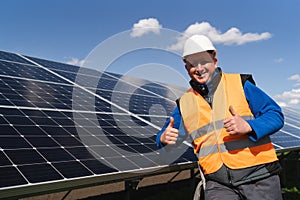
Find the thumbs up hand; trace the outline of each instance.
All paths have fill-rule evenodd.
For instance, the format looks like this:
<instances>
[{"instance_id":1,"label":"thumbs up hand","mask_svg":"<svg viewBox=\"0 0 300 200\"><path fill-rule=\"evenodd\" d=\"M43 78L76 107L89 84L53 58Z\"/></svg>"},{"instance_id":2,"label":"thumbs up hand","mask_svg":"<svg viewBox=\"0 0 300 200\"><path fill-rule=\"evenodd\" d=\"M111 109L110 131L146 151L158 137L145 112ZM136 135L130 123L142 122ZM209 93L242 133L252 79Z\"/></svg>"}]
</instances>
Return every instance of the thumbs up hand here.
<instances>
[{"instance_id":1,"label":"thumbs up hand","mask_svg":"<svg viewBox=\"0 0 300 200\"><path fill-rule=\"evenodd\" d=\"M223 123L224 123L224 127L229 134L233 135L237 134L239 135L243 135L248 133L252 131L252 129L250 125L241 117L240 116L239 114L235 112L234 108L231 105L229 108L229 112L231 113L232 117L226 118Z\"/></svg>"},{"instance_id":2,"label":"thumbs up hand","mask_svg":"<svg viewBox=\"0 0 300 200\"><path fill-rule=\"evenodd\" d=\"M161 142L164 144L175 144L177 140L178 136L178 129L174 128L173 129L174 123L174 118L172 117L170 117L170 122L168 126L162 134L160 138Z\"/></svg>"}]
</instances>

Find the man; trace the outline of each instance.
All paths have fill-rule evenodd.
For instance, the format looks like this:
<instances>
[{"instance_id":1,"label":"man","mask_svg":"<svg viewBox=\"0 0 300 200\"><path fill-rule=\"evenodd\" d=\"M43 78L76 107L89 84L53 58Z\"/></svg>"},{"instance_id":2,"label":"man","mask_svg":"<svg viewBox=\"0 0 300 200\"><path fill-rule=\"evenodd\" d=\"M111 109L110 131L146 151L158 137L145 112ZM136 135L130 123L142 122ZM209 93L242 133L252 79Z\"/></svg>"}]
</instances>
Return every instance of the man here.
<instances>
[{"instance_id":1,"label":"man","mask_svg":"<svg viewBox=\"0 0 300 200\"><path fill-rule=\"evenodd\" d=\"M269 136L279 130L284 125L284 118L280 107L266 94L256 86L251 75L239 74L225 74L217 65L216 50L212 43L205 35L194 35L187 40L184 46L182 58L186 69L191 79L190 83L191 87L177 102L177 106L157 136L157 144L160 149L167 145L171 146L180 142L188 135L192 137L195 154L198 158L199 165L205 176L206 184L204 195L206 200L215 199L265 199L282 199L279 176L280 166L273 146ZM183 121L186 133L179 133L178 128Z\"/></svg>"}]
</instances>

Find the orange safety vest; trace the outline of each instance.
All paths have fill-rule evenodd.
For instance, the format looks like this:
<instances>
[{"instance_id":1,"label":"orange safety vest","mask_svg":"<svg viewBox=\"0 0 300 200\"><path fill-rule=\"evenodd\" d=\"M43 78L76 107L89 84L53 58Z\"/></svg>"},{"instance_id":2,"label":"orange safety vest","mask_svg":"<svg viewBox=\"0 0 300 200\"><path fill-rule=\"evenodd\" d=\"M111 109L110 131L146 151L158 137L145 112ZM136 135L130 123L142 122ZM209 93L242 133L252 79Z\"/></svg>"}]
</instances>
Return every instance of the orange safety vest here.
<instances>
[{"instance_id":1,"label":"orange safety vest","mask_svg":"<svg viewBox=\"0 0 300 200\"><path fill-rule=\"evenodd\" d=\"M254 119L245 96L241 79L240 74L226 74L222 73L222 77L213 96L212 106L211 107L201 95L191 88L179 99L179 106L186 131L193 139L194 151L198 158L199 163L203 170L204 174L208 174L216 172L223 164L232 169L240 169L266 163L272 162L278 160L276 153L269 136L267 136L256 142L251 141L248 135L229 135L223 127L223 121L224 119L232 116L229 110L229 106L232 105L235 111L244 119Z\"/></svg>"}]
</instances>

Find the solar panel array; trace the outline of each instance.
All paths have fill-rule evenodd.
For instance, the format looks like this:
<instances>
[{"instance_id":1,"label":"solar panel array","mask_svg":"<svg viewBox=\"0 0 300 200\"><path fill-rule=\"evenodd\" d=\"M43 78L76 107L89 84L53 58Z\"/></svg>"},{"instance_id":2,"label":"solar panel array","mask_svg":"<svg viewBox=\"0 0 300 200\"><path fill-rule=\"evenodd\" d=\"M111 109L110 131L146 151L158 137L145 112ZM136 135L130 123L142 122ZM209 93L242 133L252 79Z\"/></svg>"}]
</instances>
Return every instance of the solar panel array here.
<instances>
[{"instance_id":1,"label":"solar panel array","mask_svg":"<svg viewBox=\"0 0 300 200\"><path fill-rule=\"evenodd\" d=\"M41 185L46 184L61 183L80 179L97 177L99 182L104 177L114 175L112 179L120 179L124 173L135 173L158 170L162 167L188 164L196 161L192 148L185 144L180 145L175 151L170 152L157 149L155 143L155 135L175 107L174 99L184 92L182 88L121 75L89 69L17 54L0 51L0 177L0 191ZM284 128L278 133L271 136L277 150L285 150L300 147L299 119L300 112L285 108L286 123Z\"/></svg>"},{"instance_id":2,"label":"solar panel array","mask_svg":"<svg viewBox=\"0 0 300 200\"><path fill-rule=\"evenodd\" d=\"M0 139L0 190L23 186L30 186L43 183L58 182L86 177L102 176L130 172L137 172L147 169L154 169L171 164L190 163L195 160L191 149L183 144L180 151L187 152L176 155L158 151L155 144L155 135L174 107L175 92L181 92L177 87L166 87L153 82L128 77L121 79L120 75L109 73L105 73L60 63L4 52L0 52L0 126L1 130ZM171 95L172 101L165 94Z\"/></svg>"}]
</instances>

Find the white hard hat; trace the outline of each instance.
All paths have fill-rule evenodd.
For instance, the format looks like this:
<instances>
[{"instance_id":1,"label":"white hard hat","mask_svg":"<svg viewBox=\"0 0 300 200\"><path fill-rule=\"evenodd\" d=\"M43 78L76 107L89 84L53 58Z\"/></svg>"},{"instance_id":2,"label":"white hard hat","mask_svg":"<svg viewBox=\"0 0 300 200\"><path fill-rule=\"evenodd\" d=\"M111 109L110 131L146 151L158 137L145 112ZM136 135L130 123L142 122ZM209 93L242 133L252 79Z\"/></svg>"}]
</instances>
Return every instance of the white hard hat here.
<instances>
[{"instance_id":1,"label":"white hard hat","mask_svg":"<svg viewBox=\"0 0 300 200\"><path fill-rule=\"evenodd\" d=\"M182 58L185 59L186 56L196 53L205 52L203 51L214 50L216 53L216 50L209 38L203 35L194 35L187 39L184 45Z\"/></svg>"}]
</instances>

